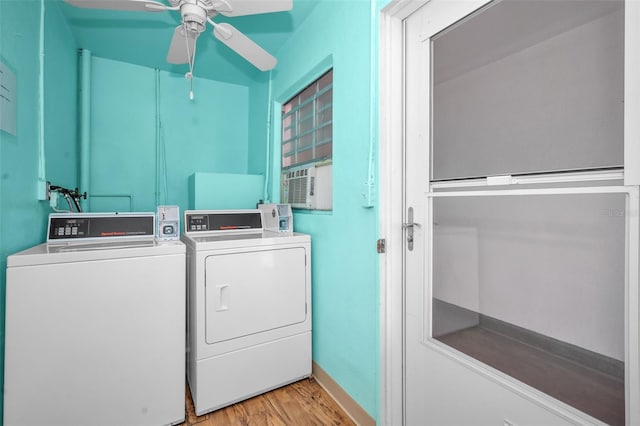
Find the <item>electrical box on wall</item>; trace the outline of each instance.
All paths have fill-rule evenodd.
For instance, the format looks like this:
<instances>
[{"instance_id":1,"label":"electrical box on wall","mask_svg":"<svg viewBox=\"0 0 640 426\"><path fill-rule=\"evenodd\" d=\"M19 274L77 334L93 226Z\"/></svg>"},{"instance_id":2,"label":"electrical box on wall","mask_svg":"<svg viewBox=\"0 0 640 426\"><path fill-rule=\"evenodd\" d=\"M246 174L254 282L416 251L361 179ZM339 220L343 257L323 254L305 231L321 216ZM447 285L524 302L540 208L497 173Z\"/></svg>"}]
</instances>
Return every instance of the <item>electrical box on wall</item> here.
<instances>
[{"instance_id":1,"label":"electrical box on wall","mask_svg":"<svg viewBox=\"0 0 640 426\"><path fill-rule=\"evenodd\" d=\"M332 210L332 164L330 164L314 165L296 169L283 171L281 177L281 202L290 204L293 208L299 208L321 210Z\"/></svg>"},{"instance_id":2,"label":"electrical box on wall","mask_svg":"<svg viewBox=\"0 0 640 426\"><path fill-rule=\"evenodd\" d=\"M160 240L175 240L179 239L179 206L158 206L157 211L157 238Z\"/></svg>"}]
</instances>

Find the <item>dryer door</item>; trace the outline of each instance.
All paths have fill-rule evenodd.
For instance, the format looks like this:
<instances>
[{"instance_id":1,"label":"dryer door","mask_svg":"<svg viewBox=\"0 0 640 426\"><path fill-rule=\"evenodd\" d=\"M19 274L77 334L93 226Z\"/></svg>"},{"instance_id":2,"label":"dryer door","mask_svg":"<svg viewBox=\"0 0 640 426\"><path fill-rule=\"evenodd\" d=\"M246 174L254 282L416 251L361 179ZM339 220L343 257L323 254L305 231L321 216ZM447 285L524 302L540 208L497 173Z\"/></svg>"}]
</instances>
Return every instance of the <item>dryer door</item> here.
<instances>
[{"instance_id":1,"label":"dryer door","mask_svg":"<svg viewBox=\"0 0 640 426\"><path fill-rule=\"evenodd\" d=\"M304 322L307 314L306 275L306 252L303 246L283 249L242 252L211 255L206 258L205 287L206 307L206 343L212 344Z\"/></svg>"}]
</instances>

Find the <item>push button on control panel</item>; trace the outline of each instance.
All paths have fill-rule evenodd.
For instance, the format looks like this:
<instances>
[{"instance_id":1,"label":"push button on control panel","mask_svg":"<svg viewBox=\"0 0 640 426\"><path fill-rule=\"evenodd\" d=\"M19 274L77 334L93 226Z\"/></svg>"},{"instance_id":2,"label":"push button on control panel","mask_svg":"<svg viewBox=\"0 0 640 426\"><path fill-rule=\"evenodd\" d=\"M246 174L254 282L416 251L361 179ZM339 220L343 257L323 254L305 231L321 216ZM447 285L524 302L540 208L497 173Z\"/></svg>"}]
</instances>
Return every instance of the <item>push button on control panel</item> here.
<instances>
[{"instance_id":1,"label":"push button on control panel","mask_svg":"<svg viewBox=\"0 0 640 426\"><path fill-rule=\"evenodd\" d=\"M209 217L205 215L196 215L192 216L188 216L188 227L190 231L204 231L208 230Z\"/></svg>"}]
</instances>

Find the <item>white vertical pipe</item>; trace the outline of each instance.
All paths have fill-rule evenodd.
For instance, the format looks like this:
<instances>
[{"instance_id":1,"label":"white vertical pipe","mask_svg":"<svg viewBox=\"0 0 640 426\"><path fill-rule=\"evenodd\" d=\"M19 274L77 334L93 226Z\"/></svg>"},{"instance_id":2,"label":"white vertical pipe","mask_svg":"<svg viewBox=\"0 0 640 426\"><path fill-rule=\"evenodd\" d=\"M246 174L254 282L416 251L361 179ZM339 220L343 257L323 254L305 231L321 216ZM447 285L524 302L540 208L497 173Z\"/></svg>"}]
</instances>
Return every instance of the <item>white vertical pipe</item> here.
<instances>
[{"instance_id":1,"label":"white vertical pipe","mask_svg":"<svg viewBox=\"0 0 640 426\"><path fill-rule=\"evenodd\" d=\"M91 52L86 49L81 49L79 53L81 61L80 76L80 121L79 125L80 131L80 180L79 185L80 191L89 193L90 189L90 138L91 130L90 126L91 110L91 95L90 91L91 87ZM89 211L90 207L89 199L85 200L81 200L81 206L83 211Z\"/></svg>"},{"instance_id":2,"label":"white vertical pipe","mask_svg":"<svg viewBox=\"0 0 640 426\"><path fill-rule=\"evenodd\" d=\"M367 178L363 203L364 207L374 207L375 167L375 144L377 124L377 111L378 105L376 96L377 80L377 66L378 58L377 39L378 35L377 28L377 1L373 0L370 3L370 76L369 89L370 93L369 136L369 158Z\"/></svg>"},{"instance_id":3,"label":"white vertical pipe","mask_svg":"<svg viewBox=\"0 0 640 426\"><path fill-rule=\"evenodd\" d=\"M269 189L270 172L273 165L271 163L271 149L272 151L271 142L271 127L273 110L272 91L272 70L269 71L268 88L268 96L267 103L268 101L267 115L266 132L267 138L265 176L264 189L263 202L266 203L270 201L276 201L274 200L270 200Z\"/></svg>"},{"instance_id":4,"label":"white vertical pipe","mask_svg":"<svg viewBox=\"0 0 640 426\"><path fill-rule=\"evenodd\" d=\"M39 101L38 106L39 110L38 131L38 181L37 185L38 189L37 199L42 200L46 200L46 168L45 153L44 130L45 117L44 96L44 84L45 36L44 32L45 28L45 7L44 0L40 0L39 56L39 72L38 91Z\"/></svg>"},{"instance_id":5,"label":"white vertical pipe","mask_svg":"<svg viewBox=\"0 0 640 426\"><path fill-rule=\"evenodd\" d=\"M159 98L160 76L159 70L155 68L155 147L156 153L155 160L155 200L156 206L161 205L160 201L161 181L160 176L162 171L161 164L160 128L160 102Z\"/></svg>"}]
</instances>

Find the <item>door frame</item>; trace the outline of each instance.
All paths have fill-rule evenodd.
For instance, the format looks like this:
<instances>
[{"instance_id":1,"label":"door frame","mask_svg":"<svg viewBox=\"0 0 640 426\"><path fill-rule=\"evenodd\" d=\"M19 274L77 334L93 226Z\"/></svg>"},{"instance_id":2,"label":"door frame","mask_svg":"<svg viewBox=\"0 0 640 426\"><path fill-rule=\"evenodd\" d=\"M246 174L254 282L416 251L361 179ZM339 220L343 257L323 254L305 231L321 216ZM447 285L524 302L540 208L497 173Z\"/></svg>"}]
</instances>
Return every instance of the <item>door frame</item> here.
<instances>
[{"instance_id":1,"label":"door frame","mask_svg":"<svg viewBox=\"0 0 640 426\"><path fill-rule=\"evenodd\" d=\"M404 20L430 0L393 0L380 12L379 67L379 114L380 136L379 152L380 198L380 236L386 240L386 252L382 255L380 265L380 348L381 352L380 379L380 425L402 425L404 418L404 385L403 381L404 363L404 329L403 325L404 299L404 245L402 224L405 216L404 171L405 166L404 143Z\"/></svg>"}]
</instances>

